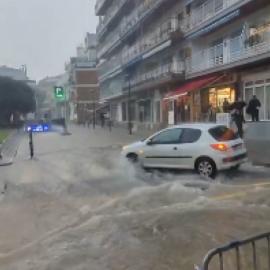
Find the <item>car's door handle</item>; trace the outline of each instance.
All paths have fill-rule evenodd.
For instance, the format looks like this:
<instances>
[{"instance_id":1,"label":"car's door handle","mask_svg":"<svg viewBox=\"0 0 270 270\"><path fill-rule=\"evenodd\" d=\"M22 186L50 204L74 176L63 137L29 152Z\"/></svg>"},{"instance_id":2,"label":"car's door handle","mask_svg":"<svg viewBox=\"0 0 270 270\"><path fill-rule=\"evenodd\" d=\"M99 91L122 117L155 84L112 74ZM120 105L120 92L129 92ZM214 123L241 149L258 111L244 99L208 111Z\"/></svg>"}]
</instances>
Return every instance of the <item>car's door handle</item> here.
<instances>
[{"instance_id":1,"label":"car's door handle","mask_svg":"<svg viewBox=\"0 0 270 270\"><path fill-rule=\"evenodd\" d=\"M177 150L177 147L174 147L173 150Z\"/></svg>"}]
</instances>

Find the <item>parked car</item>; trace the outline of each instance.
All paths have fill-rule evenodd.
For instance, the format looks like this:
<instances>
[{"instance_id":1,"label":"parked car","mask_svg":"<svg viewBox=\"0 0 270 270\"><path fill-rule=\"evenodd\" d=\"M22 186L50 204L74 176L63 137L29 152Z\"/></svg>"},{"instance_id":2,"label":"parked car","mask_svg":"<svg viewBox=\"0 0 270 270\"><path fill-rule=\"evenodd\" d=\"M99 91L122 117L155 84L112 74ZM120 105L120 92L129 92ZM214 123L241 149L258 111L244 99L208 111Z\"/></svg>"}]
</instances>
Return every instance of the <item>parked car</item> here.
<instances>
[{"instance_id":1,"label":"parked car","mask_svg":"<svg viewBox=\"0 0 270 270\"><path fill-rule=\"evenodd\" d=\"M214 177L219 170L238 169L241 164L247 161L247 152L243 140L232 130L225 126L211 123L193 123L173 126L158 132L148 138L124 147L122 151L121 156L133 162L139 162L145 168L160 168L183 169L193 169L203 176Z\"/></svg>"}]
</instances>

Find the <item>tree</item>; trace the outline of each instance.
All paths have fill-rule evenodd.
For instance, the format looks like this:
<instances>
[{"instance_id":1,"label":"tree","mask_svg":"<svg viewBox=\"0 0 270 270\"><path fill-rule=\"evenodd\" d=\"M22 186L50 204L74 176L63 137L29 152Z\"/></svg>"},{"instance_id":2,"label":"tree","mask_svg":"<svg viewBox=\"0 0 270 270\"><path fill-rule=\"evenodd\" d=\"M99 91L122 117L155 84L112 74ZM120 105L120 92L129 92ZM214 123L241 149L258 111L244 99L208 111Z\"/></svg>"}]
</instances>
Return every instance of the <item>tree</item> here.
<instances>
[{"instance_id":1,"label":"tree","mask_svg":"<svg viewBox=\"0 0 270 270\"><path fill-rule=\"evenodd\" d=\"M13 80L12 78L6 77L0 77L0 121L8 122L12 114L26 114L30 112L34 112L36 108L35 93L33 89L25 82Z\"/></svg>"}]
</instances>

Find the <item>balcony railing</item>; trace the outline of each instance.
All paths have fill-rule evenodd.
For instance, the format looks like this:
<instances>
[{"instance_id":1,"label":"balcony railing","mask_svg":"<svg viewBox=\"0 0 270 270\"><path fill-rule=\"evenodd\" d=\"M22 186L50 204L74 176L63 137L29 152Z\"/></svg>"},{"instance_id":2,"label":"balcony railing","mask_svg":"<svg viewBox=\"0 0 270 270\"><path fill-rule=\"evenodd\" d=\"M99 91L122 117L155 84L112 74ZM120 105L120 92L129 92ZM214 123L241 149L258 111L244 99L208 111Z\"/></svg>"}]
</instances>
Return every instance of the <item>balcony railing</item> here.
<instances>
[{"instance_id":1,"label":"balcony railing","mask_svg":"<svg viewBox=\"0 0 270 270\"><path fill-rule=\"evenodd\" d=\"M187 31L191 30L196 27L201 25L203 23L212 18L223 11L227 9L231 6L238 2L240 2L243 0L209 0L194 10L184 19L184 23L183 24L184 26L183 31Z\"/></svg>"},{"instance_id":2,"label":"balcony railing","mask_svg":"<svg viewBox=\"0 0 270 270\"><path fill-rule=\"evenodd\" d=\"M150 50L161 44L167 40L170 39L172 33L176 31L179 27L178 26L178 22L177 18L170 18L167 20L159 26L153 31L152 31L137 42L129 48L122 52L122 63L124 64L130 61L131 61L142 54L145 53Z\"/></svg>"},{"instance_id":3,"label":"balcony railing","mask_svg":"<svg viewBox=\"0 0 270 270\"><path fill-rule=\"evenodd\" d=\"M139 7L135 9L132 13L125 18L123 20L121 23L121 36L125 35L128 31L142 19L148 15L152 10L162 2L165 0L144 0L139 6Z\"/></svg>"},{"instance_id":4,"label":"balcony railing","mask_svg":"<svg viewBox=\"0 0 270 270\"><path fill-rule=\"evenodd\" d=\"M128 0L119 0L118 2L117 0L117 5L111 7L108 11L105 17L101 23L97 26L97 35L100 36L100 35L109 23L114 17L125 3Z\"/></svg>"},{"instance_id":5,"label":"balcony railing","mask_svg":"<svg viewBox=\"0 0 270 270\"><path fill-rule=\"evenodd\" d=\"M218 45L195 54L186 60L186 73L191 74L209 69L216 68L220 66L233 63L239 61L258 56L265 53L270 52L270 33L266 32L262 32L258 34L247 38L242 37L242 36L229 40L229 42Z\"/></svg>"},{"instance_id":6,"label":"balcony railing","mask_svg":"<svg viewBox=\"0 0 270 270\"><path fill-rule=\"evenodd\" d=\"M102 79L111 73L115 71L120 68L121 68L121 58L119 54L118 56L117 56L106 62L102 63L99 67L99 71L98 71L100 78L101 79Z\"/></svg>"},{"instance_id":7,"label":"balcony railing","mask_svg":"<svg viewBox=\"0 0 270 270\"><path fill-rule=\"evenodd\" d=\"M115 31L108 36L104 42L105 45L101 47L98 51L97 56L99 60L110 48L112 48L120 39L119 29L116 30L118 31Z\"/></svg>"},{"instance_id":8,"label":"balcony railing","mask_svg":"<svg viewBox=\"0 0 270 270\"><path fill-rule=\"evenodd\" d=\"M138 75L130 79L130 85L133 87L136 86L146 83L158 80L165 77L169 76L173 74L182 74L184 71L184 63L182 62L173 62L175 63L170 63L157 68L152 70ZM128 81L124 81L124 87L128 87L129 83Z\"/></svg>"}]
</instances>

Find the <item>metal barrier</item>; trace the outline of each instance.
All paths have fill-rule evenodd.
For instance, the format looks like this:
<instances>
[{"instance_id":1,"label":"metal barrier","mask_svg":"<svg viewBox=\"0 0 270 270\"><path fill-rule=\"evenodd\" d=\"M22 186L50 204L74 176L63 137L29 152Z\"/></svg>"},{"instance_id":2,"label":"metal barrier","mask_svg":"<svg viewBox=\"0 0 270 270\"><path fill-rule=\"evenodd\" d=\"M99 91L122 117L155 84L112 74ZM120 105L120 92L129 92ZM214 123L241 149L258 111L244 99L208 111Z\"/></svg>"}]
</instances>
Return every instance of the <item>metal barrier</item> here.
<instances>
[{"instance_id":1,"label":"metal barrier","mask_svg":"<svg viewBox=\"0 0 270 270\"><path fill-rule=\"evenodd\" d=\"M266 269L270 270L270 232L266 232L268 233L263 233L243 240L231 242L231 243L215 249L211 250L205 257L203 263L203 270L209 270L209 267L210 263L215 256L219 256L219 269L222 270L224 269L223 254L223 253L228 251L235 250L236 260L237 266L233 269L237 270L241 270L241 256L239 248L242 246L251 244L252 250L252 254L253 268L254 270L258 270L260 269L258 265L257 251L256 244L257 241L265 239L267 244L268 261L268 265L262 269Z\"/></svg>"}]
</instances>

